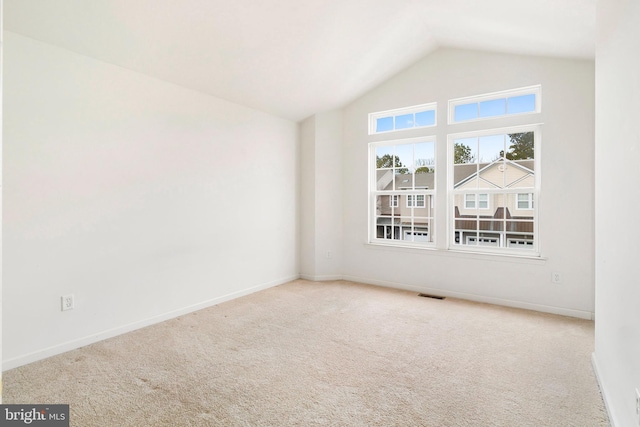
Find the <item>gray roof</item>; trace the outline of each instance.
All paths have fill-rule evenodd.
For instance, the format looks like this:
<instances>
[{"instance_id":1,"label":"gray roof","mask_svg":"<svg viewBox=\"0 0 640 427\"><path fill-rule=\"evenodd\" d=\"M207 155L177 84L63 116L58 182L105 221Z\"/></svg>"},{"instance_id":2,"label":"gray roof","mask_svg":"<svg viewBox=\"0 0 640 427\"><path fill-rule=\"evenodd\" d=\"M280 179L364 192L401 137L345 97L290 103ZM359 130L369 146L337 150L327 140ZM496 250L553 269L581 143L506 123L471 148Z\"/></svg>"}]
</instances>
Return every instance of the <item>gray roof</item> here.
<instances>
[{"instance_id":1,"label":"gray roof","mask_svg":"<svg viewBox=\"0 0 640 427\"><path fill-rule=\"evenodd\" d=\"M385 186L382 190L390 191L394 189L399 190L424 189L434 189L434 173L420 173L416 174L408 173L402 174L397 172L392 181L388 175L394 172L390 169L382 169L376 171L376 177L379 183L382 180L388 180ZM493 162L456 164L454 168L454 187L458 187L462 183L493 164L504 160L501 158ZM534 159L527 159L525 160L506 160L506 162L527 170L533 173L534 169ZM411 181L415 177L415 184ZM391 186L395 180L395 187Z\"/></svg>"}]
</instances>

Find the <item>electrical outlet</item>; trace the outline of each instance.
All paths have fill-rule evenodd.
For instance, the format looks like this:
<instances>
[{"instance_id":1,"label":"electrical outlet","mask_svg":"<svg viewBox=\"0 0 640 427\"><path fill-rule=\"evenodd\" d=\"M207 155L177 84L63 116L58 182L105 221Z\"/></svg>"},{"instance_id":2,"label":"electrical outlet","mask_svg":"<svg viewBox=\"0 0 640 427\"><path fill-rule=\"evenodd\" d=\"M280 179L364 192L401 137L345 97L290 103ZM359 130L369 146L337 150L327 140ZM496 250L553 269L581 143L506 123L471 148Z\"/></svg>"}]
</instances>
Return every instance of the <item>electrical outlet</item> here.
<instances>
[{"instance_id":1,"label":"electrical outlet","mask_svg":"<svg viewBox=\"0 0 640 427\"><path fill-rule=\"evenodd\" d=\"M69 294L61 297L61 307L62 311L66 311L69 310L74 309L74 296L73 294Z\"/></svg>"},{"instance_id":2,"label":"electrical outlet","mask_svg":"<svg viewBox=\"0 0 640 427\"><path fill-rule=\"evenodd\" d=\"M637 387L635 390L636 398L636 413L638 416L638 422L640 426L640 391Z\"/></svg>"},{"instance_id":3,"label":"electrical outlet","mask_svg":"<svg viewBox=\"0 0 640 427\"><path fill-rule=\"evenodd\" d=\"M332 253L331 251L327 251L326 256L327 259L331 259L332 257Z\"/></svg>"},{"instance_id":4,"label":"electrical outlet","mask_svg":"<svg viewBox=\"0 0 640 427\"><path fill-rule=\"evenodd\" d=\"M552 275L552 282L555 283L561 283L562 281L562 276L560 272L553 272Z\"/></svg>"}]
</instances>

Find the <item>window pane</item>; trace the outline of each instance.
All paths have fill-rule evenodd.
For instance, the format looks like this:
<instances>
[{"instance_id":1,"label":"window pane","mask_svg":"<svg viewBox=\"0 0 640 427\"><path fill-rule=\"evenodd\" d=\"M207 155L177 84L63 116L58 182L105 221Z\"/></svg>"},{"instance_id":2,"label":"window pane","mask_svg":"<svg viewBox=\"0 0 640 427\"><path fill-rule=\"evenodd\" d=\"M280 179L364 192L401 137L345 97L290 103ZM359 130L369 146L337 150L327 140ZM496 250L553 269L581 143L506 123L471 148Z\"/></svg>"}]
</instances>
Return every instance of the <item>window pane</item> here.
<instances>
[{"instance_id":1,"label":"window pane","mask_svg":"<svg viewBox=\"0 0 640 427\"><path fill-rule=\"evenodd\" d=\"M394 152L395 152L394 146L380 146L376 148L376 168L390 168L394 166L395 160Z\"/></svg>"},{"instance_id":2,"label":"window pane","mask_svg":"<svg viewBox=\"0 0 640 427\"><path fill-rule=\"evenodd\" d=\"M431 111L427 111L416 113L415 116L415 120L416 126L431 126L435 125L435 110L429 110Z\"/></svg>"},{"instance_id":3,"label":"window pane","mask_svg":"<svg viewBox=\"0 0 640 427\"><path fill-rule=\"evenodd\" d=\"M454 140L454 188L477 188L477 181L476 179L478 170L477 157L478 138L467 138L463 139Z\"/></svg>"},{"instance_id":4,"label":"window pane","mask_svg":"<svg viewBox=\"0 0 640 427\"><path fill-rule=\"evenodd\" d=\"M504 153L505 139L505 135L493 135L489 136L484 136L479 138L479 158L480 156L479 173L477 178L478 184L478 188L504 188L504 173L506 166L502 157Z\"/></svg>"},{"instance_id":5,"label":"window pane","mask_svg":"<svg viewBox=\"0 0 640 427\"><path fill-rule=\"evenodd\" d=\"M414 184L416 189L435 189L435 147L433 142L429 142L427 143L419 143L414 145L414 163L415 169Z\"/></svg>"},{"instance_id":6,"label":"window pane","mask_svg":"<svg viewBox=\"0 0 640 427\"><path fill-rule=\"evenodd\" d=\"M457 122L478 118L478 104L476 103L457 105L454 110L454 121Z\"/></svg>"},{"instance_id":7,"label":"window pane","mask_svg":"<svg viewBox=\"0 0 640 427\"><path fill-rule=\"evenodd\" d=\"M379 217L376 220L376 237L382 239L399 240L401 237L401 226L399 218Z\"/></svg>"},{"instance_id":8,"label":"window pane","mask_svg":"<svg viewBox=\"0 0 640 427\"><path fill-rule=\"evenodd\" d=\"M431 219L429 218L413 217L413 224L411 227L405 226L403 232L403 237L405 241L420 242L433 242L432 237L430 232L431 224Z\"/></svg>"},{"instance_id":9,"label":"window pane","mask_svg":"<svg viewBox=\"0 0 640 427\"><path fill-rule=\"evenodd\" d=\"M413 156L413 144L403 144L401 145L396 145L395 150L396 155L398 159L396 166L398 168L397 173L406 174L410 173L413 169L413 163L414 165Z\"/></svg>"},{"instance_id":10,"label":"window pane","mask_svg":"<svg viewBox=\"0 0 640 427\"><path fill-rule=\"evenodd\" d=\"M393 130L394 122L393 117L385 117L383 118L378 118L376 121L376 132L382 132L389 131Z\"/></svg>"},{"instance_id":11,"label":"window pane","mask_svg":"<svg viewBox=\"0 0 640 427\"><path fill-rule=\"evenodd\" d=\"M376 171L376 190L381 191L387 191L394 190L394 174L392 169L383 169Z\"/></svg>"},{"instance_id":12,"label":"window pane","mask_svg":"<svg viewBox=\"0 0 640 427\"><path fill-rule=\"evenodd\" d=\"M498 220L489 219L485 216L480 218L479 225L479 231L504 231L504 221Z\"/></svg>"},{"instance_id":13,"label":"window pane","mask_svg":"<svg viewBox=\"0 0 640 427\"><path fill-rule=\"evenodd\" d=\"M460 164L473 163L477 162L478 138L468 138L458 139L454 141L454 164Z\"/></svg>"},{"instance_id":14,"label":"window pane","mask_svg":"<svg viewBox=\"0 0 640 427\"><path fill-rule=\"evenodd\" d=\"M506 99L495 99L497 100L484 101L479 103L480 111L480 117L488 117L504 115L506 114Z\"/></svg>"},{"instance_id":15,"label":"window pane","mask_svg":"<svg viewBox=\"0 0 640 427\"><path fill-rule=\"evenodd\" d=\"M405 129L414 127L414 115L412 114L403 114L405 115L401 115L395 116L395 129L399 130L400 129Z\"/></svg>"},{"instance_id":16,"label":"window pane","mask_svg":"<svg viewBox=\"0 0 640 427\"><path fill-rule=\"evenodd\" d=\"M475 209L475 194L465 194L465 209Z\"/></svg>"},{"instance_id":17,"label":"window pane","mask_svg":"<svg viewBox=\"0 0 640 427\"><path fill-rule=\"evenodd\" d=\"M505 157L510 160L517 160L534 159L534 132L525 132L523 133L515 133L507 135L509 138L508 149Z\"/></svg>"},{"instance_id":18,"label":"window pane","mask_svg":"<svg viewBox=\"0 0 640 427\"><path fill-rule=\"evenodd\" d=\"M486 165L499 159L504 156L505 140L505 135L491 135L489 136L484 136L479 138L479 162Z\"/></svg>"},{"instance_id":19,"label":"window pane","mask_svg":"<svg viewBox=\"0 0 640 427\"><path fill-rule=\"evenodd\" d=\"M427 142L425 143L420 143L414 144L414 159L415 157L414 165L416 169L422 167L428 167L430 170L435 164L435 144L432 142Z\"/></svg>"},{"instance_id":20,"label":"window pane","mask_svg":"<svg viewBox=\"0 0 640 427\"><path fill-rule=\"evenodd\" d=\"M528 112L535 112L535 94L525 95L512 97L508 98L507 107L508 105L508 114L514 114Z\"/></svg>"},{"instance_id":21,"label":"window pane","mask_svg":"<svg viewBox=\"0 0 640 427\"><path fill-rule=\"evenodd\" d=\"M481 209L486 209L489 207L488 200L488 194L478 194L478 208Z\"/></svg>"},{"instance_id":22,"label":"window pane","mask_svg":"<svg viewBox=\"0 0 640 427\"><path fill-rule=\"evenodd\" d=\"M376 215L380 217L388 217L400 215L398 209L390 205L392 197L391 195L378 195L376 198Z\"/></svg>"}]
</instances>

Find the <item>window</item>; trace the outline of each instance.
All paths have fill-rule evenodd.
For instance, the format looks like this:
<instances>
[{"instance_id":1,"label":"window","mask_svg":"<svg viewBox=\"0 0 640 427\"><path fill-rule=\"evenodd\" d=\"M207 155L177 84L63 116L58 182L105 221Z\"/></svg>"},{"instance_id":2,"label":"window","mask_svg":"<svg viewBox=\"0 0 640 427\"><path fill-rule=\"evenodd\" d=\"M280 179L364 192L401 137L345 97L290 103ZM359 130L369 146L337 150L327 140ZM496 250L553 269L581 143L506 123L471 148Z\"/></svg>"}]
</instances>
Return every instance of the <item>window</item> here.
<instances>
[{"instance_id":1,"label":"window","mask_svg":"<svg viewBox=\"0 0 640 427\"><path fill-rule=\"evenodd\" d=\"M419 195L407 195L407 200L406 207L409 208L413 207L420 208L424 208L425 206L425 196L421 194L417 194Z\"/></svg>"},{"instance_id":2,"label":"window","mask_svg":"<svg viewBox=\"0 0 640 427\"><path fill-rule=\"evenodd\" d=\"M450 247L463 250L481 246L494 247L496 251L513 250L537 250L537 215L534 208L539 186L538 163L536 152L539 145L539 126L526 126L501 130L488 130L449 135L449 195L451 210Z\"/></svg>"},{"instance_id":3,"label":"window","mask_svg":"<svg viewBox=\"0 0 640 427\"><path fill-rule=\"evenodd\" d=\"M531 193L519 193L517 196L517 209L524 210L534 209L533 208L533 194Z\"/></svg>"},{"instance_id":4,"label":"window","mask_svg":"<svg viewBox=\"0 0 640 427\"><path fill-rule=\"evenodd\" d=\"M479 209L488 209L488 194L465 194L465 209L476 209L476 207ZM477 199L477 206L476 203L476 197Z\"/></svg>"},{"instance_id":5,"label":"window","mask_svg":"<svg viewBox=\"0 0 640 427\"><path fill-rule=\"evenodd\" d=\"M369 144L371 168L370 183L370 241L394 245L433 245L435 186L435 139L431 137L378 142ZM400 203L402 197L406 202Z\"/></svg>"},{"instance_id":6,"label":"window","mask_svg":"<svg viewBox=\"0 0 640 427\"><path fill-rule=\"evenodd\" d=\"M369 114L369 134L374 134L409 129L436 126L436 103L430 104L426 104Z\"/></svg>"},{"instance_id":7,"label":"window","mask_svg":"<svg viewBox=\"0 0 640 427\"><path fill-rule=\"evenodd\" d=\"M372 136L369 145L369 242L394 246L431 247L438 249L529 256L539 256L538 200L541 180L539 158L542 125L530 124L522 126L500 127L502 123L514 123L509 117L522 114L519 123L538 121L541 110L541 85L448 100L448 123L437 124L436 102L368 114L369 135L374 135L412 129L414 135L426 135L422 137L378 141L382 136ZM436 188L436 144L447 150L446 162L438 165L448 182ZM434 227L437 220L447 232L438 242ZM436 191L447 191L441 197L448 205L436 209ZM447 132L464 122L464 132L454 133ZM447 141L436 141L434 134L446 134Z\"/></svg>"},{"instance_id":8,"label":"window","mask_svg":"<svg viewBox=\"0 0 640 427\"><path fill-rule=\"evenodd\" d=\"M449 123L456 123L474 120L481 120L516 114L531 113L535 113L540 112L541 100L541 87L539 85L529 87L464 98L455 99L449 101Z\"/></svg>"}]
</instances>

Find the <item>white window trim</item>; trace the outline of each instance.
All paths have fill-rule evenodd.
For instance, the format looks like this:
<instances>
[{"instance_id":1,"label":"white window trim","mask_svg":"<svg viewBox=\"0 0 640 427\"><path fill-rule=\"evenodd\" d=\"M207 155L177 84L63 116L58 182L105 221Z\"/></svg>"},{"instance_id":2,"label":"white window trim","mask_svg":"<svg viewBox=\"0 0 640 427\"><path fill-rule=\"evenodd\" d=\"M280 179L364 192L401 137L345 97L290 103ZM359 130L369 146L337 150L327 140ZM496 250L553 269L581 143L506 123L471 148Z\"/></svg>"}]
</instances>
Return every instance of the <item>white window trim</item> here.
<instances>
[{"instance_id":1,"label":"white window trim","mask_svg":"<svg viewBox=\"0 0 640 427\"><path fill-rule=\"evenodd\" d=\"M528 114L536 114L541 112L541 84L531 86L508 90L473 96L453 99L448 101L448 117L447 124L452 124L469 123L490 120L507 117L518 116ZM466 104L473 103L477 103L518 96L526 95L535 94L535 110L531 112L498 115L489 117L482 117L461 121L455 121L455 107Z\"/></svg>"},{"instance_id":2,"label":"white window trim","mask_svg":"<svg viewBox=\"0 0 640 427\"><path fill-rule=\"evenodd\" d=\"M389 207L395 208L399 207L399 199L400 195L395 194L388 196L390 197L389 202Z\"/></svg>"},{"instance_id":3,"label":"white window trim","mask_svg":"<svg viewBox=\"0 0 640 427\"><path fill-rule=\"evenodd\" d=\"M455 207L455 195L470 191L469 189L454 191L454 170L451 166L454 153L454 141L458 139L491 135L527 132L534 132L535 189L527 189L527 193L532 193L534 202L533 213L533 222L534 232L532 236L534 243L532 248L502 247L483 247L481 252L500 254L516 254L520 252L539 257L541 245L539 222L541 179L542 174L541 167L541 153L542 127L540 123L528 125L498 128L447 134L447 141L447 216L447 249L451 251L468 252L478 252L478 245L472 245L468 246L455 243L455 221L454 217ZM522 189L482 189L483 193L496 193L523 194Z\"/></svg>"},{"instance_id":4,"label":"white window trim","mask_svg":"<svg viewBox=\"0 0 640 427\"><path fill-rule=\"evenodd\" d=\"M437 107L437 102L429 103L412 106L389 110L382 111L369 114L369 127L368 131L369 135L384 134L394 132L399 132L416 129L422 129L434 127L438 126ZM426 111L434 111L434 125L418 126L402 129L394 129L387 131L382 131L380 132L376 131L376 123L377 119L392 116L394 117L399 115L423 112Z\"/></svg>"}]
</instances>

